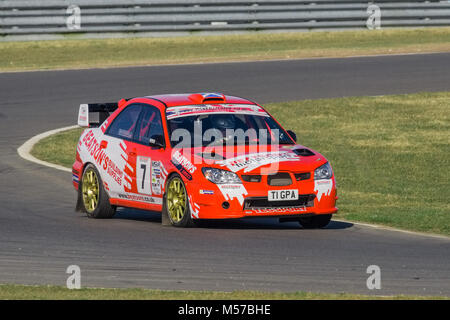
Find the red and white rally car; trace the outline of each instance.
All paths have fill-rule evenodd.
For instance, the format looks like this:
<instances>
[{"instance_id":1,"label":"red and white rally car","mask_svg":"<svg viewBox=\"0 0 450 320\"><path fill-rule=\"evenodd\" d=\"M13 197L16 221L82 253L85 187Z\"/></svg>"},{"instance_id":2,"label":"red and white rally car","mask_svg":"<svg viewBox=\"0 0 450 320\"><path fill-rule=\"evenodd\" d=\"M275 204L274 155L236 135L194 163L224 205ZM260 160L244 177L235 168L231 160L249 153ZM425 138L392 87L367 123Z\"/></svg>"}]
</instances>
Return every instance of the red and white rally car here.
<instances>
[{"instance_id":1,"label":"red and white rally car","mask_svg":"<svg viewBox=\"0 0 450 320\"><path fill-rule=\"evenodd\" d=\"M128 207L162 212L162 222L182 227L191 225L200 219L221 219L251 217L276 217L283 221L298 221L305 228L320 228L326 226L337 209L335 205L337 199L335 178L331 166L325 157L319 153L296 143L295 133L286 130L260 105L242 98L215 93L198 94L175 94L140 97L112 103L80 105L78 124L86 128L79 139L75 162L73 166L73 184L78 193L77 209L86 212L89 217L100 218L109 218L114 215L117 207Z\"/></svg>"}]
</instances>

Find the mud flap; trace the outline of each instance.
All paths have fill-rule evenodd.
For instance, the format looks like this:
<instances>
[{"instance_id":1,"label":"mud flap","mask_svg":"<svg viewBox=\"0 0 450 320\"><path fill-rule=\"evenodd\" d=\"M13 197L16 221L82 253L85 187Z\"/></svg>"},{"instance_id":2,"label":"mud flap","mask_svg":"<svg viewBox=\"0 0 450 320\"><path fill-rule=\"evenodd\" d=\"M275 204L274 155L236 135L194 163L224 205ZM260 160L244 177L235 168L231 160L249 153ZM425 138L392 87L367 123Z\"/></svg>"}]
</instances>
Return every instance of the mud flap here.
<instances>
[{"instance_id":1,"label":"mud flap","mask_svg":"<svg viewBox=\"0 0 450 320\"><path fill-rule=\"evenodd\" d=\"M165 207L166 205L166 194L164 194L163 199L163 205L161 213L161 222L162 226L171 226L171 224L170 220L168 216L167 208Z\"/></svg>"},{"instance_id":2,"label":"mud flap","mask_svg":"<svg viewBox=\"0 0 450 320\"><path fill-rule=\"evenodd\" d=\"M80 191L81 185L81 180L80 178L79 186L77 192L77 199L76 203L75 212L81 212L86 213L84 206L82 202L81 189Z\"/></svg>"}]
</instances>

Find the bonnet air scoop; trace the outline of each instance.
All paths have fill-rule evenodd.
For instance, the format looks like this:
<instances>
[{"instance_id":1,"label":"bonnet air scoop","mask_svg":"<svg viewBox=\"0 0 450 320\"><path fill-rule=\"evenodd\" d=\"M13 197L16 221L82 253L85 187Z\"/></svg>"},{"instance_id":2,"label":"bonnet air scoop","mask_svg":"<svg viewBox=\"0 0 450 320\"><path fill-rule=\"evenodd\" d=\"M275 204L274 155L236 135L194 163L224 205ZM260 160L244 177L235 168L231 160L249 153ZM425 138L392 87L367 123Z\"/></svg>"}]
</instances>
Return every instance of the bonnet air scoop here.
<instances>
[{"instance_id":1,"label":"bonnet air scoop","mask_svg":"<svg viewBox=\"0 0 450 320\"><path fill-rule=\"evenodd\" d=\"M300 148L298 149L293 149L292 151L296 153L297 155L306 157L308 156L312 156L316 155L310 150L305 148Z\"/></svg>"},{"instance_id":2,"label":"bonnet air scoop","mask_svg":"<svg viewBox=\"0 0 450 320\"><path fill-rule=\"evenodd\" d=\"M208 102L213 103L222 103L226 102L225 95L224 95L220 93L196 93L198 94L193 94L189 96L189 99L194 102L199 104L208 103Z\"/></svg>"}]
</instances>

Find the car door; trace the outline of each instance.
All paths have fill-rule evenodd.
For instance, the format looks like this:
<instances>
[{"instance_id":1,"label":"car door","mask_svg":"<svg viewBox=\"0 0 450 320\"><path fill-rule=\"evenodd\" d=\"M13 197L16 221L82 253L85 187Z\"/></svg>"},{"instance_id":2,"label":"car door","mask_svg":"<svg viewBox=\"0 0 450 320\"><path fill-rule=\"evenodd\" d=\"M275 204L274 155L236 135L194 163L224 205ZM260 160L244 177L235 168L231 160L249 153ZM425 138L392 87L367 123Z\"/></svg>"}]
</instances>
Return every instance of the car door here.
<instances>
[{"instance_id":1,"label":"car door","mask_svg":"<svg viewBox=\"0 0 450 320\"><path fill-rule=\"evenodd\" d=\"M165 153L164 132L161 114L158 108L150 105L143 105L141 115L137 125L134 137L136 152L136 188L137 194L141 195L145 201L158 205L162 204L162 195L164 183L167 176L167 172L163 164L163 160Z\"/></svg>"},{"instance_id":2,"label":"car door","mask_svg":"<svg viewBox=\"0 0 450 320\"><path fill-rule=\"evenodd\" d=\"M130 104L117 116L106 130L101 143L105 150L106 157L103 163L102 170L102 177L105 187L109 194L110 198L122 199L127 200L132 192L136 183L135 167L136 157L136 148L134 140L137 125L141 115L142 108L142 104Z\"/></svg>"}]
</instances>

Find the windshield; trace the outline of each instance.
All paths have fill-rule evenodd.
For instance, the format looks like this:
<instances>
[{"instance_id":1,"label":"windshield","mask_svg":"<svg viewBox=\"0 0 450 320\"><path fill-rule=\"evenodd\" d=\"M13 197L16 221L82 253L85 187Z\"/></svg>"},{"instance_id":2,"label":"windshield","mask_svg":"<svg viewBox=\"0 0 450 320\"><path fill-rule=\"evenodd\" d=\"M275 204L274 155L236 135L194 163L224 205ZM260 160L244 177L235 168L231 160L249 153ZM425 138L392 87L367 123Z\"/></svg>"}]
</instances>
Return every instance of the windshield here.
<instances>
[{"instance_id":1,"label":"windshield","mask_svg":"<svg viewBox=\"0 0 450 320\"><path fill-rule=\"evenodd\" d=\"M177 147L217 146L222 145L238 145L295 144L284 130L260 107L253 105L234 105L230 106L222 105L205 105L203 106L190 106L179 109L181 107L169 108L166 111L172 146Z\"/></svg>"}]
</instances>

